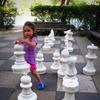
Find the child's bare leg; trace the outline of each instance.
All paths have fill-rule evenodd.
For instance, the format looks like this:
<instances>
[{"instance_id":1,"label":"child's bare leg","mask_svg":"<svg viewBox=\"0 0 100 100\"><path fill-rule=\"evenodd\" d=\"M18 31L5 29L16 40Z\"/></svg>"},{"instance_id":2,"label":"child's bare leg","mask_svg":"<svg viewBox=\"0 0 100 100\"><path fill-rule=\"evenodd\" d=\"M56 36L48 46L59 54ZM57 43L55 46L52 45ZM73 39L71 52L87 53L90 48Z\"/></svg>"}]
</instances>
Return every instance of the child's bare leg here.
<instances>
[{"instance_id":1,"label":"child's bare leg","mask_svg":"<svg viewBox=\"0 0 100 100\"><path fill-rule=\"evenodd\" d=\"M36 70L35 70L33 71L32 72L32 73L38 83L37 85L37 89L42 90L43 90L45 86L41 79L40 75L38 74Z\"/></svg>"},{"instance_id":2,"label":"child's bare leg","mask_svg":"<svg viewBox=\"0 0 100 100\"><path fill-rule=\"evenodd\" d=\"M37 82L42 82L40 75L36 72L38 71L33 70L35 71L32 71L32 73L35 78Z\"/></svg>"}]
</instances>

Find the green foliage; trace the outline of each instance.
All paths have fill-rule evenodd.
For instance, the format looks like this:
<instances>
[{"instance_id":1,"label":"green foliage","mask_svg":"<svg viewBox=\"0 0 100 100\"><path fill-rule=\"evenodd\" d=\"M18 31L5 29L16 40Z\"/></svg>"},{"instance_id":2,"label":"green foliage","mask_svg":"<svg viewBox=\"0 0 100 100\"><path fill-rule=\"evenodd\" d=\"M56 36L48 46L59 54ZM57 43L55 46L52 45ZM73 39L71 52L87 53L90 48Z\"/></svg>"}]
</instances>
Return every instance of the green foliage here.
<instances>
[{"instance_id":1,"label":"green foliage","mask_svg":"<svg viewBox=\"0 0 100 100\"><path fill-rule=\"evenodd\" d=\"M84 31L83 29L83 31L81 30L77 32L76 35L84 37L84 36L88 36L89 34L89 32L88 31Z\"/></svg>"},{"instance_id":2,"label":"green foliage","mask_svg":"<svg viewBox=\"0 0 100 100\"><path fill-rule=\"evenodd\" d=\"M77 6L82 5L80 6L85 5L87 4L86 1L82 0L72 0L72 4Z\"/></svg>"},{"instance_id":3,"label":"green foliage","mask_svg":"<svg viewBox=\"0 0 100 100\"><path fill-rule=\"evenodd\" d=\"M22 12L25 13L27 9L27 4L26 0L22 0Z\"/></svg>"},{"instance_id":4,"label":"green foliage","mask_svg":"<svg viewBox=\"0 0 100 100\"><path fill-rule=\"evenodd\" d=\"M86 28L88 28L88 24L90 27L90 28L94 28L96 23L96 17L98 13L99 15L100 11L100 6L94 5L83 5L79 6L41 6L31 7L31 12L32 16L34 16L41 20L41 21L45 21L44 20L53 22L56 21L62 22L62 19L68 23L71 18L77 18L81 21L83 21Z\"/></svg>"},{"instance_id":5,"label":"green foliage","mask_svg":"<svg viewBox=\"0 0 100 100\"><path fill-rule=\"evenodd\" d=\"M36 34L37 32L37 35L43 36L45 36L49 35L50 31L51 30L45 29L40 29L42 30L37 30ZM63 31L64 30L54 30L55 36L64 36L65 35Z\"/></svg>"},{"instance_id":6,"label":"green foliage","mask_svg":"<svg viewBox=\"0 0 100 100\"><path fill-rule=\"evenodd\" d=\"M14 6L14 2L12 1L7 1L5 5L2 7L0 7L0 29L5 28L9 28L13 26L15 19L16 13L17 15L17 10Z\"/></svg>"},{"instance_id":7,"label":"green foliage","mask_svg":"<svg viewBox=\"0 0 100 100\"><path fill-rule=\"evenodd\" d=\"M50 3L53 5L60 5L61 4L61 0L48 0L52 2Z\"/></svg>"},{"instance_id":8,"label":"green foliage","mask_svg":"<svg viewBox=\"0 0 100 100\"><path fill-rule=\"evenodd\" d=\"M100 0L96 0L96 4L97 2L100 6Z\"/></svg>"}]
</instances>

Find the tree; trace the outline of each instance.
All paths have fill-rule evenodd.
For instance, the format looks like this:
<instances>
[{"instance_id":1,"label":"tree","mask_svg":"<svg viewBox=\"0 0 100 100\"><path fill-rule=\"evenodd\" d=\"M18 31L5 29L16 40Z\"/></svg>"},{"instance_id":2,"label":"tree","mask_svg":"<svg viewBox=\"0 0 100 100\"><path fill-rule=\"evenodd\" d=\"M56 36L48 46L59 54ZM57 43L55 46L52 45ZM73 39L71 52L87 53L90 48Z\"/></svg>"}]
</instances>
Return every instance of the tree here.
<instances>
[{"instance_id":1,"label":"tree","mask_svg":"<svg viewBox=\"0 0 100 100\"><path fill-rule=\"evenodd\" d=\"M69 4L71 0L61 0L61 6L65 5L69 5Z\"/></svg>"},{"instance_id":2,"label":"tree","mask_svg":"<svg viewBox=\"0 0 100 100\"><path fill-rule=\"evenodd\" d=\"M4 6L7 0L0 0L0 6Z\"/></svg>"},{"instance_id":3,"label":"tree","mask_svg":"<svg viewBox=\"0 0 100 100\"><path fill-rule=\"evenodd\" d=\"M96 4L97 2L100 6L100 0L96 0Z\"/></svg>"},{"instance_id":4,"label":"tree","mask_svg":"<svg viewBox=\"0 0 100 100\"><path fill-rule=\"evenodd\" d=\"M2 3L2 6L0 6L0 26L1 30L3 28L9 28L13 26L15 19L16 14L17 16L17 9L14 5L14 2L11 0L6 0L4 4L3 0L2 1L1 5Z\"/></svg>"}]
</instances>

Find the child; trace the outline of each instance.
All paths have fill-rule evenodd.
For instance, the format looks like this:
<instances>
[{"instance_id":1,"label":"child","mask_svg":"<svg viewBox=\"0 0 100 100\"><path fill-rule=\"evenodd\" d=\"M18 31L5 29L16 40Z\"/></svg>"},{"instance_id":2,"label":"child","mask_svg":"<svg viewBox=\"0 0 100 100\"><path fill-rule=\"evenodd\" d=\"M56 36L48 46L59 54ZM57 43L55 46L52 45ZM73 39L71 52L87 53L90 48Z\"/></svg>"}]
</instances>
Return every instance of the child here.
<instances>
[{"instance_id":1,"label":"child","mask_svg":"<svg viewBox=\"0 0 100 100\"><path fill-rule=\"evenodd\" d=\"M35 34L36 29L35 25L31 22L27 21L24 25L23 28L23 37L17 40L17 43L21 44L20 43L24 45L25 55L24 55L26 62L30 64L30 69L33 75L36 79L38 83L37 85L37 89L41 90L44 89L44 84L41 79L39 74L37 73L36 68L36 58L35 60L36 56L36 51L37 39L36 32Z\"/></svg>"}]
</instances>

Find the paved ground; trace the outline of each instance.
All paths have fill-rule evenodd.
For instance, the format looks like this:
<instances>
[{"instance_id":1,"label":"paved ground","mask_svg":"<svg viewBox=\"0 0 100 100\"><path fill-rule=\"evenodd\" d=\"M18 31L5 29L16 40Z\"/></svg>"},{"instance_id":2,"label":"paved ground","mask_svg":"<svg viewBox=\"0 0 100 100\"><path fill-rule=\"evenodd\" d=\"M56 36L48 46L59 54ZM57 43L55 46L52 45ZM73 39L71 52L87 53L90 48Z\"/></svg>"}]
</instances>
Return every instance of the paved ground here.
<instances>
[{"instance_id":1,"label":"paved ground","mask_svg":"<svg viewBox=\"0 0 100 100\"><path fill-rule=\"evenodd\" d=\"M14 63L15 59L13 55L13 51L14 41L22 34L19 32L14 33L11 31L10 33L9 31L4 34L0 34L0 100L17 100L17 97L18 95L21 91L21 89L19 85L20 83L19 78L20 80L20 75L17 75L13 73L11 67ZM87 50L86 48L88 44L92 44L91 43L87 38L83 37L74 37L75 40L74 45L74 52L70 54L78 57L78 59L76 65L78 71L78 75L77 76L79 80L80 84L80 87L79 92L76 93L76 100L100 100L100 67L99 63L100 59L100 48L96 51L98 58L95 62L95 66L97 70L95 75L91 77L89 76L87 76L82 73L82 69L85 65L86 63L85 54L87 54ZM38 96L38 100L62 100L64 96L64 92L61 86L60 85L60 81L57 76L57 75L52 73L50 69L50 66L53 62L52 58L52 54L56 48L60 50L60 51L62 50L64 46L63 41L64 37L56 37L56 41L57 40L54 47L48 52L44 51L44 64L46 65L47 69L47 73L41 76L43 79L46 85L46 86L45 90L41 91L38 91L34 86L33 90ZM39 37L39 43L37 47L37 51L42 47L43 43L44 37ZM31 74L29 75L32 77L32 81L35 85L36 84Z\"/></svg>"}]
</instances>

